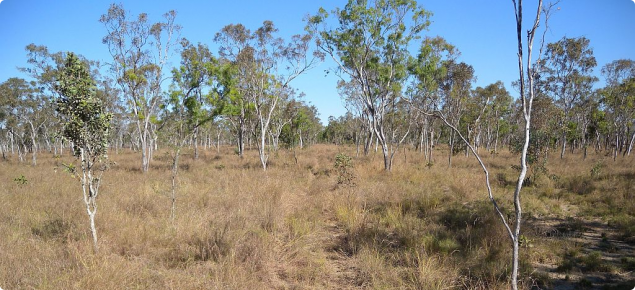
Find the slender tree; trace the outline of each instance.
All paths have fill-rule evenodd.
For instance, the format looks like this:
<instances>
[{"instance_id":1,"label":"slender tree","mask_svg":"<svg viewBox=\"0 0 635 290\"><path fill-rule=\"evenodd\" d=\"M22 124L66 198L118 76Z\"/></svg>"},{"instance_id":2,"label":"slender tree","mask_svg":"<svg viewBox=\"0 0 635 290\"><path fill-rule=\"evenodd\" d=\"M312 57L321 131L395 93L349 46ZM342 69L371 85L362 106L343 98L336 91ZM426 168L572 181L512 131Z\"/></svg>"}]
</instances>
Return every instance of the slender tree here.
<instances>
[{"instance_id":1,"label":"slender tree","mask_svg":"<svg viewBox=\"0 0 635 290\"><path fill-rule=\"evenodd\" d=\"M605 88L601 90L602 100L605 105L612 125L614 148L614 160L619 151L624 153L622 154L630 155L635 139L635 61L623 59L617 60L604 66L601 71L605 77L607 83Z\"/></svg>"},{"instance_id":2,"label":"slender tree","mask_svg":"<svg viewBox=\"0 0 635 290\"><path fill-rule=\"evenodd\" d=\"M97 230L95 226L95 218L98 208L97 203L104 167L99 167L107 157L108 135L112 115L105 112L103 104L95 95L95 83L90 75L86 64L79 60L73 53L69 53L59 74L56 88L60 96L57 101L57 109L63 125L63 137L72 143L74 155L80 159L81 165L80 179L84 200L89 218L95 252L98 250L97 237ZM95 175L95 170L100 171L99 176Z\"/></svg>"},{"instance_id":3,"label":"slender tree","mask_svg":"<svg viewBox=\"0 0 635 290\"><path fill-rule=\"evenodd\" d=\"M518 67L519 71L521 111L524 123L523 130L524 140L520 157L520 163L521 169L513 195L514 211L514 218L512 226L509 225L506 218L499 209L490 193L490 198L494 205L509 235L512 245L512 263L511 284L513 290L518 290L519 255L520 235L522 217L521 192L527 171L527 155L530 139L531 122L532 118L533 102L536 95L535 80L540 69L542 52L544 47L544 36L547 30L551 9L556 4L550 4L543 7L543 0L538 0L537 10L530 29L526 32L527 41L526 48L523 48L523 0L512 0L515 16L516 23ZM544 30L536 63L538 67L532 66L534 43L537 31L541 23L541 17L544 13ZM523 65L526 61L526 67Z\"/></svg>"},{"instance_id":4,"label":"slender tree","mask_svg":"<svg viewBox=\"0 0 635 290\"><path fill-rule=\"evenodd\" d=\"M180 30L180 26L175 23L176 11L170 11L164 15L165 22L150 23L147 14L141 12L135 20L130 19L129 13L125 11L122 5L112 4L107 13L101 16L100 21L106 27L107 33L102 42L107 45L113 60L110 67L127 101L127 105L133 114L141 150L141 168L144 173L148 171L153 149L152 142L155 139L153 135L153 120L156 120L156 113L162 101L162 85L165 80L164 69Z\"/></svg>"},{"instance_id":5,"label":"slender tree","mask_svg":"<svg viewBox=\"0 0 635 290\"><path fill-rule=\"evenodd\" d=\"M391 169L391 142L403 138L394 138L386 132L388 126L386 116L391 105L397 103L402 94L407 74L407 61L410 55L408 49L411 42L420 37L420 33L429 26L430 13L417 5L415 0L395 1L383 1L379 0L363 1L350 0L344 8L333 11L334 18L339 23L339 27L332 29L328 27L329 13L323 9L308 19L307 29L318 36L316 42L322 53L329 55L337 64L336 74L345 81L353 82L361 93L359 95L370 120L374 134L381 145L384 159L384 167L387 172Z\"/></svg>"},{"instance_id":6,"label":"slender tree","mask_svg":"<svg viewBox=\"0 0 635 290\"><path fill-rule=\"evenodd\" d=\"M216 36L215 40L221 44L220 51L220 56L234 68L232 72L236 73L234 84L237 109L239 124L238 128L239 138L239 152L241 147L248 109L252 110L257 125L253 132L258 134L257 144L260 160L264 170L266 170L269 156L267 152L266 143L274 113L282 97L293 91L289 83L317 64L318 56L310 53L311 34L293 35L288 42L277 36L278 30L271 21L264 21L261 27L252 32L241 24L233 24L225 26Z\"/></svg>"},{"instance_id":7,"label":"slender tree","mask_svg":"<svg viewBox=\"0 0 635 290\"><path fill-rule=\"evenodd\" d=\"M210 121L217 115L218 110L215 106L214 95L211 88L214 83L214 78L216 70L216 60L206 46L199 43L196 47L186 40L182 41L183 49L181 55L181 66L173 71L173 80L168 101L163 107L164 111L161 129L171 138L172 158L172 165L171 218L174 223L176 212L176 193L178 177L179 161L183 147L192 136L195 150L195 160L198 155L198 145L197 137L201 126Z\"/></svg>"},{"instance_id":8,"label":"slender tree","mask_svg":"<svg viewBox=\"0 0 635 290\"><path fill-rule=\"evenodd\" d=\"M541 70L542 77L541 83L556 102L562 111L562 115L559 121L561 130L561 151L560 158L564 157L568 136L573 118L573 111L576 106L591 94L593 84L597 78L591 75L593 69L597 64L591 48L589 39L583 37L577 38L565 38L553 43L548 44L546 49L545 64Z\"/></svg>"}]
</instances>

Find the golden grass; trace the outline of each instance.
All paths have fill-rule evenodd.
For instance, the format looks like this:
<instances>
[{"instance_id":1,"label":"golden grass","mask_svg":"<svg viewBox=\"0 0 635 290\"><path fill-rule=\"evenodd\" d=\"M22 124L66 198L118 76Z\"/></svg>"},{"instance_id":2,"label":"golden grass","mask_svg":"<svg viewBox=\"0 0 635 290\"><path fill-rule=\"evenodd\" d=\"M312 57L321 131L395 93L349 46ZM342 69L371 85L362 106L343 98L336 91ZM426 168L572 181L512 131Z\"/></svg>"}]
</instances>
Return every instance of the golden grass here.
<instances>
[{"instance_id":1,"label":"golden grass","mask_svg":"<svg viewBox=\"0 0 635 290\"><path fill-rule=\"evenodd\" d=\"M380 154L353 158L356 187L338 186L333 166L337 152L355 156L355 148L317 145L298 151L297 163L292 152L282 150L272 154L270 168L263 173L255 151L248 151L244 160L233 154L233 148L223 148L220 154L204 151L198 161L189 154L183 155L178 184L176 218L173 224L170 218L170 184L169 157L156 152L150 173L139 172L139 155L131 151L109 156L116 163L104 174L97 219L100 252L92 253L88 223L78 181L63 170L62 164L74 162L70 156L59 158L41 152L36 168L13 160L0 162L0 286L4 289L449 289L507 289L509 246L508 238L486 197L483 173L475 160L460 154L453 158L453 166L448 169L444 150L436 149L436 165L427 167L422 154L411 150L396 154L393 172L384 172ZM569 154L564 160L548 160L548 174L536 178L536 184L523 190L523 199L527 217L562 216L581 214L604 217L629 236L634 212L633 158L612 160L600 155L592 155L583 163L581 156ZM496 155L484 154L491 171L495 194L505 208L509 210L517 157L507 152ZM530 287L531 263L558 261L560 242L537 241L540 237L527 232L535 246L523 249L524 287ZM591 177L590 170L599 163L603 164L598 175ZM27 184L13 180L23 175ZM574 214L567 205L576 207Z\"/></svg>"}]
</instances>

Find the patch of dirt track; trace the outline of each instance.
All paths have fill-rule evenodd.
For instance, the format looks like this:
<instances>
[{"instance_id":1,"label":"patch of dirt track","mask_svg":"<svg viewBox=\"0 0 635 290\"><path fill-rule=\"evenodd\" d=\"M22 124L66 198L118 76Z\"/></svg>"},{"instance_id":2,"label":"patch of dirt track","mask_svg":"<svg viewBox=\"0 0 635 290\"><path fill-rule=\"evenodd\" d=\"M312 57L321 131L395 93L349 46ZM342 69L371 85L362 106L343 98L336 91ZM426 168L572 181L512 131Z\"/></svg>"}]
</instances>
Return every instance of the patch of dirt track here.
<instances>
[{"instance_id":1,"label":"patch of dirt track","mask_svg":"<svg viewBox=\"0 0 635 290\"><path fill-rule=\"evenodd\" d=\"M356 265L354 258L344 249L344 245L347 244L345 231L334 221L327 221L325 227L327 232L325 244L325 250L327 254L326 266L329 271L330 276L327 282L327 289L343 289L347 290L356 289L364 289L365 283L361 276L359 268Z\"/></svg>"},{"instance_id":2,"label":"patch of dirt track","mask_svg":"<svg viewBox=\"0 0 635 290\"><path fill-rule=\"evenodd\" d=\"M599 253L601 261L599 263L606 269L602 270L594 269L585 269L582 263L575 265L575 259L571 260L574 264L571 270L565 272L557 268L561 265L554 263L538 263L533 265L538 271L546 274L551 278L552 282L550 289L562 290L573 289L635 289L635 272L622 269L622 257L635 258L635 245L629 244L623 241L620 234L600 219L573 219L542 218L528 220L525 225L526 229L534 232L535 236L547 239L560 239L579 246L579 257L587 257L593 253Z\"/></svg>"}]
</instances>

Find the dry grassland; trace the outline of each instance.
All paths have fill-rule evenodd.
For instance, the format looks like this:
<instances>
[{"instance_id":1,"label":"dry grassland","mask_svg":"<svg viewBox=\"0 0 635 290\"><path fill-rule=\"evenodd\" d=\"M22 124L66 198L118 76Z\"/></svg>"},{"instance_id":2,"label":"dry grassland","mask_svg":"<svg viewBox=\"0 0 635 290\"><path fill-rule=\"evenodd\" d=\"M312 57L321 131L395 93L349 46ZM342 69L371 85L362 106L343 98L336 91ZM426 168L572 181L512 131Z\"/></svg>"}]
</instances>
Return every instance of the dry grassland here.
<instances>
[{"instance_id":1,"label":"dry grassland","mask_svg":"<svg viewBox=\"0 0 635 290\"><path fill-rule=\"evenodd\" d=\"M93 254L88 223L78 181L65 171L63 164L74 162L70 156L57 158L40 153L37 167L18 163L16 158L0 162L0 285L5 290L22 289L506 289L510 254L508 238L487 200L482 173L474 159L457 154L450 169L444 162L445 151L435 150L437 163L428 168L421 154L415 151L399 152L392 172L383 172L380 154L353 158L354 186L337 185L337 172L334 168L335 154L342 152L355 157L355 148L317 145L298 152L296 162L292 150L272 153L270 169L263 173L255 152L250 150L242 161L228 146L219 154L214 151L204 152L198 161L190 155L183 156L178 186L176 218L173 224L170 218L170 159L163 153L157 153L149 174L139 172L139 153L127 152L110 156L115 163L105 174L98 202L97 225L100 251ZM580 287L622 289L635 286L635 256L633 250L635 239L635 157L619 158L616 162L602 155L592 155L585 161L578 155L569 154L563 161L554 156L547 163L547 172L536 176L522 194L525 213L522 255L522 287L526 289ZM511 166L517 163L517 156L504 152L497 155L484 154L493 176L494 192L508 210L516 172Z\"/></svg>"}]
</instances>

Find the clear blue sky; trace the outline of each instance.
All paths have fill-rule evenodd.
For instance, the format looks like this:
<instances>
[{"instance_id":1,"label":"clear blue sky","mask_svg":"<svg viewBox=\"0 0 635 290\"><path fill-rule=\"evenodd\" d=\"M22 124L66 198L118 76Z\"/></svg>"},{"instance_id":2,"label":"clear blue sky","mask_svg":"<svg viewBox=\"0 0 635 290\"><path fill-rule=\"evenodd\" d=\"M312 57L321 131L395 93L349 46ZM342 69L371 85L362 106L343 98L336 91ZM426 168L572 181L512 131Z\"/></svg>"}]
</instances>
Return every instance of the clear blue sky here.
<instances>
[{"instance_id":1,"label":"clear blue sky","mask_svg":"<svg viewBox=\"0 0 635 290\"><path fill-rule=\"evenodd\" d=\"M98 0L76 0L62 1L40 0L3 0L0 4L0 82L12 77L25 77L15 68L26 66L25 46L31 43L47 46L51 52L72 51L94 60L110 61L106 47L101 41L106 31L98 20L107 10L112 1ZM478 80L476 85L485 86L501 79L512 94L517 94L511 87L511 82L517 78L516 41L513 7L510 0L485 1L473 0L429 0L418 2L433 13L432 24L426 34L430 36L440 35L458 47L462 54L460 60L474 66ZM252 29L259 27L263 20L272 20L280 30L282 35L291 35L303 32L303 16L313 14L322 6L329 11L338 6L343 7L347 1L272 0L216 1L131 1L119 0L131 14L148 13L151 20L159 20L162 14L173 9L178 11L177 22L183 26L182 35L194 43L198 42L207 43L214 52L218 49L212 40L214 34L229 23L241 23ZM635 3L631 0L564 0L557 6L561 8L552 16L547 42L556 41L564 36L571 37L585 36L590 39L598 64L595 73L599 75L601 66L614 60L624 58L635 59ZM325 77L324 71L333 64L327 61L294 82L293 86L306 93L305 100L317 106L324 123L330 115L338 116L346 112L336 90L336 80L333 76ZM535 9L535 0L525 0L527 21Z\"/></svg>"}]
</instances>

